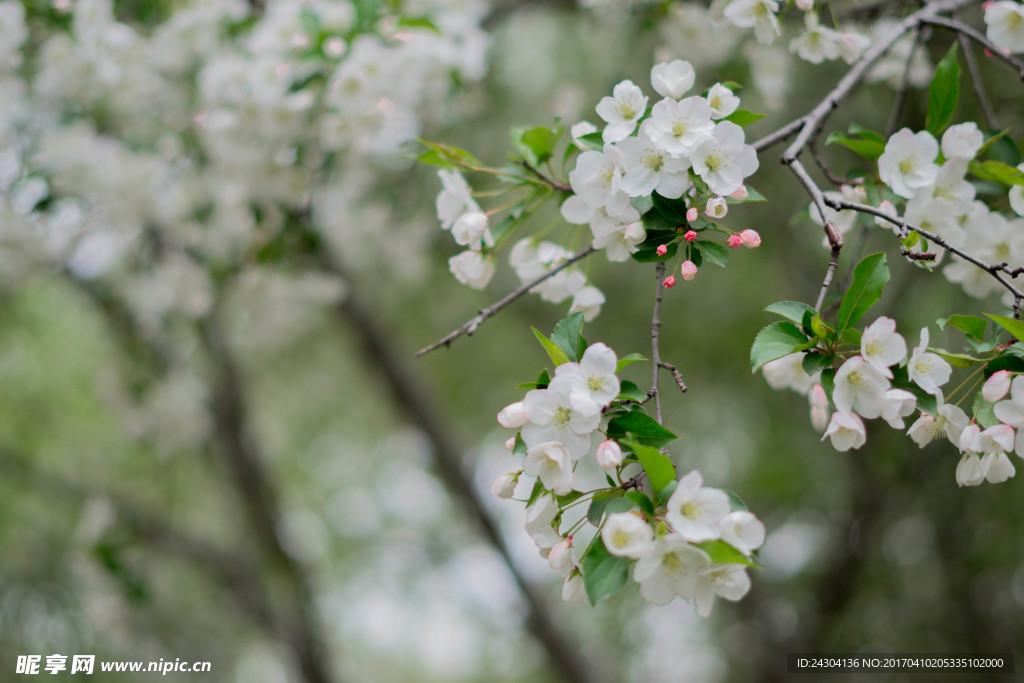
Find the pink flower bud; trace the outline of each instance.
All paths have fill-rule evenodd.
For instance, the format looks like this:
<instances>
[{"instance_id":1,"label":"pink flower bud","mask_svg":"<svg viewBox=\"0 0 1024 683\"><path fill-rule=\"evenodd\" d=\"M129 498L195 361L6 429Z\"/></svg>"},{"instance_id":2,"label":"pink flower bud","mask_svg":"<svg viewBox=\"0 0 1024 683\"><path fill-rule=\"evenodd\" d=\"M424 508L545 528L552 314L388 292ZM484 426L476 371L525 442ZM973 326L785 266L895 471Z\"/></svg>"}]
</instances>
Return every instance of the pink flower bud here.
<instances>
[{"instance_id":1,"label":"pink flower bud","mask_svg":"<svg viewBox=\"0 0 1024 683\"><path fill-rule=\"evenodd\" d=\"M811 406L817 408L828 408L828 398L821 384L815 384L811 389L809 395L809 401Z\"/></svg>"},{"instance_id":2,"label":"pink flower bud","mask_svg":"<svg viewBox=\"0 0 1024 683\"><path fill-rule=\"evenodd\" d=\"M548 560L550 568L554 571L567 575L575 566L572 555L572 537L571 536L556 545L551 549L548 555Z\"/></svg>"},{"instance_id":3,"label":"pink flower bud","mask_svg":"<svg viewBox=\"0 0 1024 683\"><path fill-rule=\"evenodd\" d=\"M681 264L681 275L685 281L691 281L696 276L698 268L692 261L687 260Z\"/></svg>"},{"instance_id":4,"label":"pink flower bud","mask_svg":"<svg viewBox=\"0 0 1024 683\"><path fill-rule=\"evenodd\" d=\"M743 243L742 237L738 234L734 234L729 236L727 243L729 247L734 248L740 247Z\"/></svg>"},{"instance_id":5,"label":"pink flower bud","mask_svg":"<svg viewBox=\"0 0 1024 683\"><path fill-rule=\"evenodd\" d=\"M985 56L990 58L994 56L990 49L986 48L985 48L984 52Z\"/></svg>"},{"instance_id":6,"label":"pink flower bud","mask_svg":"<svg viewBox=\"0 0 1024 683\"><path fill-rule=\"evenodd\" d=\"M667 254L667 246L663 244L661 245L660 245L656 248L656 252L659 256L663 256Z\"/></svg>"},{"instance_id":7,"label":"pink flower bud","mask_svg":"<svg viewBox=\"0 0 1024 683\"><path fill-rule=\"evenodd\" d=\"M669 276L664 279L663 284L664 288L669 288L673 287L676 283L676 278L673 276Z\"/></svg>"},{"instance_id":8,"label":"pink flower bud","mask_svg":"<svg viewBox=\"0 0 1024 683\"><path fill-rule=\"evenodd\" d=\"M698 211L696 207L692 207L687 210L686 217L687 221L693 223L698 217Z\"/></svg>"},{"instance_id":9,"label":"pink flower bud","mask_svg":"<svg viewBox=\"0 0 1024 683\"><path fill-rule=\"evenodd\" d=\"M737 200L742 200L748 198L748 192L745 185L734 192L728 196L731 198Z\"/></svg>"},{"instance_id":10,"label":"pink flower bud","mask_svg":"<svg viewBox=\"0 0 1024 683\"><path fill-rule=\"evenodd\" d=\"M1009 371L1005 370L1000 370L990 376L983 386L982 395L985 401L994 402L998 401L1004 397L1010 389L1011 379Z\"/></svg>"},{"instance_id":11,"label":"pink flower bud","mask_svg":"<svg viewBox=\"0 0 1024 683\"><path fill-rule=\"evenodd\" d=\"M748 248L755 248L761 246L761 239L759 233L751 229L746 229L739 234L742 241L742 244Z\"/></svg>"},{"instance_id":12,"label":"pink flower bud","mask_svg":"<svg viewBox=\"0 0 1024 683\"><path fill-rule=\"evenodd\" d=\"M623 454L621 448L615 441L609 440L604 440L598 447L596 451L596 458L599 465L605 472L612 472L623 462Z\"/></svg>"},{"instance_id":13,"label":"pink flower bud","mask_svg":"<svg viewBox=\"0 0 1024 683\"><path fill-rule=\"evenodd\" d=\"M497 416L497 420L501 426L508 428L517 428L525 425L528 421L522 401L510 404L501 410Z\"/></svg>"},{"instance_id":14,"label":"pink flower bud","mask_svg":"<svg viewBox=\"0 0 1024 683\"><path fill-rule=\"evenodd\" d=\"M520 473L520 471L504 473L494 481L491 488L492 493L496 496L503 499L509 499L513 497Z\"/></svg>"},{"instance_id":15,"label":"pink flower bud","mask_svg":"<svg viewBox=\"0 0 1024 683\"><path fill-rule=\"evenodd\" d=\"M829 414L827 408L817 407L813 407L811 410L811 421L814 429L819 432L824 432L829 423Z\"/></svg>"},{"instance_id":16,"label":"pink flower bud","mask_svg":"<svg viewBox=\"0 0 1024 683\"><path fill-rule=\"evenodd\" d=\"M691 229L684 234L684 239L689 242L693 242L697 237L697 232Z\"/></svg>"},{"instance_id":17,"label":"pink flower bud","mask_svg":"<svg viewBox=\"0 0 1024 683\"><path fill-rule=\"evenodd\" d=\"M506 450L513 451L515 448L516 438L517 437L513 436L506 440L505 445Z\"/></svg>"}]
</instances>

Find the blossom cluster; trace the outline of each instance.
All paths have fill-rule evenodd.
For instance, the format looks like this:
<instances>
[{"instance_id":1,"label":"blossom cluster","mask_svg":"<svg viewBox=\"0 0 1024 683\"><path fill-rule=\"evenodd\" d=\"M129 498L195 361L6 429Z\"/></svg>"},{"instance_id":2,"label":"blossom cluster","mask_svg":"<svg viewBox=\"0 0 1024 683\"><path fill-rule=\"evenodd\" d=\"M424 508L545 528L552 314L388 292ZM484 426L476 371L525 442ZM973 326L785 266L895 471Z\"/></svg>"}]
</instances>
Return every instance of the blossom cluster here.
<instances>
[{"instance_id":1,"label":"blossom cluster","mask_svg":"<svg viewBox=\"0 0 1024 683\"><path fill-rule=\"evenodd\" d=\"M592 495L592 505L623 493L631 486L619 483L599 494L574 491L575 472L580 462L590 454L594 433L605 432L606 438L595 448L594 459L612 483L635 458L628 453L639 446L628 442L624 445L609 437L610 425L603 415L621 391L616 353L602 342L588 346L578 362L560 363L546 386L530 390L521 401L505 406L496 417L502 426L520 430L506 445L524 454L523 468L498 477L491 489L499 498L512 498L522 474L537 478L526 511L526 529L553 569L564 577L563 598L569 602L584 604L589 596L583 558L599 547L612 560L625 557L645 599L661 606L679 596L694 603L699 614L708 616L717 595L733 601L744 597L751 585L745 569L752 565L751 554L765 541L764 525L746 509L735 509L727 492L703 486L702 474L694 470L664 489L671 492L658 507L643 492L634 492L641 502L634 509L631 498L626 511L619 508L588 516L562 532L562 513L584 496ZM582 522L588 520L597 528L590 544L581 555L575 542Z\"/></svg>"}]
</instances>

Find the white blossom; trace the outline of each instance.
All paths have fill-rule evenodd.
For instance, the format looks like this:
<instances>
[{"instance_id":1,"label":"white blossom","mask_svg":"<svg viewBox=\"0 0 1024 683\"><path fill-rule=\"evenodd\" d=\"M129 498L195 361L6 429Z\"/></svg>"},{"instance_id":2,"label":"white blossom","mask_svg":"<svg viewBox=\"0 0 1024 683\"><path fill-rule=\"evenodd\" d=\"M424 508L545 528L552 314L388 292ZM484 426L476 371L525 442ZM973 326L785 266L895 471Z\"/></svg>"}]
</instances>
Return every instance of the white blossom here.
<instances>
[{"instance_id":1,"label":"white blossom","mask_svg":"<svg viewBox=\"0 0 1024 683\"><path fill-rule=\"evenodd\" d=\"M495 244L488 226L488 220L487 215L481 212L474 212L462 215L456 220L451 229L456 243L462 246L467 246L474 251L480 251L484 245L491 247Z\"/></svg>"},{"instance_id":2,"label":"white blossom","mask_svg":"<svg viewBox=\"0 0 1024 683\"><path fill-rule=\"evenodd\" d=\"M513 497L518 480L521 471L515 471L506 473L498 477L492 484L491 490L494 495L502 499L509 499Z\"/></svg>"},{"instance_id":3,"label":"white blossom","mask_svg":"<svg viewBox=\"0 0 1024 683\"><path fill-rule=\"evenodd\" d=\"M696 145L711 135L715 126L712 120L712 111L708 101L701 97L693 96L678 102L672 99L663 99L653 105L650 118L642 124L641 128L655 144L671 155L688 156Z\"/></svg>"},{"instance_id":4,"label":"white blossom","mask_svg":"<svg viewBox=\"0 0 1024 683\"><path fill-rule=\"evenodd\" d=\"M956 158L967 159L973 159L984 143L984 138L976 123L972 122L968 122L951 126L946 130L941 139L941 152L948 159Z\"/></svg>"},{"instance_id":5,"label":"white blossom","mask_svg":"<svg viewBox=\"0 0 1024 683\"><path fill-rule=\"evenodd\" d=\"M612 143L620 141L628 137L634 130L639 119L645 112L648 99L639 87L628 80L621 82L614 87L612 96L603 98L596 107L597 114L608 124L605 128L602 135L605 142Z\"/></svg>"},{"instance_id":6,"label":"white blossom","mask_svg":"<svg viewBox=\"0 0 1024 683\"><path fill-rule=\"evenodd\" d=\"M915 394L902 389L890 389L885 392L882 401L881 416L892 428L902 430L905 426L903 418L913 413L917 400Z\"/></svg>"},{"instance_id":7,"label":"white blossom","mask_svg":"<svg viewBox=\"0 0 1024 683\"><path fill-rule=\"evenodd\" d=\"M840 367L835 376L832 400L838 412L847 413L853 411L866 418L876 418L881 414L882 400L889 387L889 383L883 374L873 365L860 356L852 356Z\"/></svg>"},{"instance_id":8,"label":"white blossom","mask_svg":"<svg viewBox=\"0 0 1024 683\"><path fill-rule=\"evenodd\" d=\"M706 617L710 615L716 596L732 601L738 601L750 591L751 582L743 565L735 564L715 564L701 569L698 575L695 587L694 603L699 616Z\"/></svg>"},{"instance_id":9,"label":"white blossom","mask_svg":"<svg viewBox=\"0 0 1024 683\"><path fill-rule=\"evenodd\" d=\"M573 407L570 397L573 386L567 377L560 378L556 376L546 388L528 391L523 401L525 411L530 422L522 427L521 435L528 448L548 441L557 441L564 445L572 461L580 460L589 450L592 432L597 429L600 422L600 412L582 413Z\"/></svg>"},{"instance_id":10,"label":"white blossom","mask_svg":"<svg viewBox=\"0 0 1024 683\"><path fill-rule=\"evenodd\" d=\"M863 331L861 342L861 356L885 377L891 379L892 373L889 367L899 362L906 356L907 346L903 337L896 332L896 322L892 319L884 316L878 318Z\"/></svg>"},{"instance_id":11,"label":"white blossom","mask_svg":"<svg viewBox=\"0 0 1024 683\"><path fill-rule=\"evenodd\" d=\"M859 416L854 413L837 411L833 414L822 439L829 438L834 448L839 451L845 451L860 448L866 441L866 431L863 422Z\"/></svg>"},{"instance_id":12,"label":"white blossom","mask_svg":"<svg viewBox=\"0 0 1024 683\"><path fill-rule=\"evenodd\" d=\"M578 363L563 363L556 368L556 380L567 384L573 409L583 415L597 415L619 394L620 383L616 374L617 356L613 350L602 342L589 345Z\"/></svg>"},{"instance_id":13,"label":"white blossom","mask_svg":"<svg viewBox=\"0 0 1024 683\"><path fill-rule=\"evenodd\" d=\"M708 90L707 101L711 110L711 117L717 120L728 116L737 110L741 100L728 88L721 83L717 83Z\"/></svg>"},{"instance_id":14,"label":"white blossom","mask_svg":"<svg viewBox=\"0 0 1024 683\"><path fill-rule=\"evenodd\" d=\"M940 399L938 410L938 417L923 413L920 417L908 430L907 434L921 449L936 438L944 436L955 446L959 447L960 437L963 431L968 427L969 419L965 413L957 406L950 404L943 404Z\"/></svg>"},{"instance_id":15,"label":"white blossom","mask_svg":"<svg viewBox=\"0 0 1024 683\"><path fill-rule=\"evenodd\" d=\"M438 169L438 176L442 182L442 191L437 195L436 206L437 214L443 229L450 229L459 217L467 213L480 213L480 207L472 197L470 188L462 175L457 170Z\"/></svg>"},{"instance_id":16,"label":"white blossom","mask_svg":"<svg viewBox=\"0 0 1024 683\"><path fill-rule=\"evenodd\" d=\"M653 66L651 70L651 80L653 88L659 95L676 100L681 99L694 85L696 77L693 67L688 61L677 59L670 62L662 62Z\"/></svg>"},{"instance_id":17,"label":"white blossom","mask_svg":"<svg viewBox=\"0 0 1024 683\"><path fill-rule=\"evenodd\" d=\"M987 3L984 18L987 29L986 34L989 39L998 46L1010 52L1024 52L1024 6L1017 2L1005 1Z\"/></svg>"},{"instance_id":18,"label":"white blossom","mask_svg":"<svg viewBox=\"0 0 1024 683\"><path fill-rule=\"evenodd\" d=\"M538 444L528 448L524 463L524 470L526 474L538 477L545 487L560 495L568 494L572 489L574 478L572 467L572 460L565 446L555 440Z\"/></svg>"},{"instance_id":19,"label":"white blossom","mask_svg":"<svg viewBox=\"0 0 1024 683\"><path fill-rule=\"evenodd\" d=\"M685 158L672 156L668 151L656 144L642 127L638 135L621 141L618 145L625 159L625 171L621 183L622 190L632 197L651 195L654 191L666 198L679 198L690 185L688 173L689 163Z\"/></svg>"},{"instance_id":20,"label":"white blossom","mask_svg":"<svg viewBox=\"0 0 1024 683\"><path fill-rule=\"evenodd\" d=\"M778 11L778 2L774 0L733 0L725 7L724 16L738 28L753 28L758 42L766 44L772 43L779 33L779 24L775 13Z\"/></svg>"},{"instance_id":21,"label":"white blossom","mask_svg":"<svg viewBox=\"0 0 1024 683\"><path fill-rule=\"evenodd\" d=\"M677 487L668 501L666 517L673 530L686 539L692 541L704 541L718 538L721 532L717 525L730 511L729 495L718 489L703 487L703 478L699 471L693 470L679 480Z\"/></svg>"},{"instance_id":22,"label":"white blossom","mask_svg":"<svg viewBox=\"0 0 1024 683\"><path fill-rule=\"evenodd\" d=\"M1024 375L1020 375L1012 379L1010 391L1011 398L995 403L994 412L998 419L1014 428L1024 427Z\"/></svg>"},{"instance_id":23,"label":"white blossom","mask_svg":"<svg viewBox=\"0 0 1024 683\"><path fill-rule=\"evenodd\" d=\"M914 348L907 366L909 378L926 392L935 395L941 399L942 392L940 387L948 381L952 371L950 365L938 355L927 351L929 340L929 333L926 327L921 329L920 344Z\"/></svg>"},{"instance_id":24,"label":"white blossom","mask_svg":"<svg viewBox=\"0 0 1024 683\"><path fill-rule=\"evenodd\" d=\"M694 170L708 185L711 191L720 195L729 195L744 185L744 178L754 173L758 167L758 160L754 148L744 143L744 134L742 128L731 122L720 122L715 127L711 136L696 145L691 155L691 161Z\"/></svg>"},{"instance_id":25,"label":"white blossom","mask_svg":"<svg viewBox=\"0 0 1024 683\"><path fill-rule=\"evenodd\" d=\"M984 400L991 403L995 403L1003 399L1010 390L1011 386L1011 375L1009 371L1005 370L999 370L991 375L986 381L982 389L982 395ZM1021 414L1021 422L1024 423L1024 414Z\"/></svg>"},{"instance_id":26,"label":"white blossom","mask_svg":"<svg viewBox=\"0 0 1024 683\"><path fill-rule=\"evenodd\" d=\"M599 314L601 307L605 302L605 296L600 290L592 286L586 286L575 293L569 312L571 314L580 311L584 313L584 321L589 322L593 320Z\"/></svg>"},{"instance_id":27,"label":"white blossom","mask_svg":"<svg viewBox=\"0 0 1024 683\"><path fill-rule=\"evenodd\" d=\"M650 526L639 516L631 512L620 512L608 515L601 532L601 537L608 552L614 555L623 557L638 558L647 552L653 541L653 533Z\"/></svg>"},{"instance_id":28,"label":"white blossom","mask_svg":"<svg viewBox=\"0 0 1024 683\"><path fill-rule=\"evenodd\" d=\"M879 177L897 194L905 198L913 198L918 190L934 183L938 176L939 167L934 163L939 151L937 141L928 131L922 131L915 134L907 127L890 136L883 153L878 159Z\"/></svg>"},{"instance_id":29,"label":"white blossom","mask_svg":"<svg viewBox=\"0 0 1024 683\"><path fill-rule=\"evenodd\" d=\"M475 289L483 289L491 280L495 272L494 259L488 256L483 256L478 252L470 250L461 253L449 259L449 268L458 281Z\"/></svg>"},{"instance_id":30,"label":"white blossom","mask_svg":"<svg viewBox=\"0 0 1024 683\"><path fill-rule=\"evenodd\" d=\"M709 556L676 534L669 534L661 537L654 541L647 553L640 557L635 566L632 579L640 583L641 595L648 601L657 605L666 605L678 596L686 600L692 600L695 594L698 572L710 564Z\"/></svg>"},{"instance_id":31,"label":"white blossom","mask_svg":"<svg viewBox=\"0 0 1024 683\"><path fill-rule=\"evenodd\" d=\"M755 515L745 510L737 510L729 513L719 521L719 527L722 539L742 552L748 555L762 545L765 539L765 526Z\"/></svg>"}]
</instances>

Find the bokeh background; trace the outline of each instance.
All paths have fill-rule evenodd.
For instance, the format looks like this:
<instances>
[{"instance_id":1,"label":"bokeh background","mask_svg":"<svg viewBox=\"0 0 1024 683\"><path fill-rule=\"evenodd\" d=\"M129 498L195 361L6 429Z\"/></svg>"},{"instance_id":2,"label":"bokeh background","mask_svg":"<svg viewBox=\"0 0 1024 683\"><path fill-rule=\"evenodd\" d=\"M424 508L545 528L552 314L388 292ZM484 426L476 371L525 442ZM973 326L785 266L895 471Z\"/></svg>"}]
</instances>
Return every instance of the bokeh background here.
<instances>
[{"instance_id":1,"label":"bokeh background","mask_svg":"<svg viewBox=\"0 0 1024 683\"><path fill-rule=\"evenodd\" d=\"M660 58L691 59L701 88L726 79L744 83L743 107L768 115L747 130L753 140L811 108L845 70L842 63L814 67L732 30L711 29L702 3L532 3L432 0L400 2L3 0L0 8L0 678L12 681L18 654L95 654L99 660L210 660L214 671L176 679L252 683L395 681L786 681L786 652L1012 653L1024 631L1024 506L1020 480L960 490L953 479L958 455L947 443L919 449L903 434L875 428L861 450L838 454L811 428L806 398L772 390L748 369L747 352L771 302L815 298L827 261L820 229L808 219L807 198L768 150L751 182L770 202L733 207L727 222L760 231L764 244L665 293L661 355L681 368L689 393L665 392L665 423L682 437L672 450L678 467L739 493L769 529L750 595L699 620L689 605L646 606L634 585L595 607L566 607L560 582L522 529L523 505L490 495L493 478L518 466L493 418L547 362L528 327L548 330L567 310L527 296L449 348L415 359L413 355L519 284L506 264L482 293L458 285L446 268L457 248L435 217L436 170L411 163L417 136L465 147L490 164L503 163L510 126L597 120L592 106L625 77L649 91L649 67ZM890 231L860 226L848 235L839 278L856 256L886 249L894 275L877 310L897 317L906 337L930 323L934 342L954 349L961 341L934 328L938 316L1002 309L997 300L977 303L939 276L901 260ZM599 254L583 267L608 300L585 334L624 353L648 353L654 266L607 263ZM828 125L885 128L896 90L883 81L860 88ZM982 73L998 112L1021 112L1021 89L1008 73L982 59ZM940 34L916 51L922 86L950 40ZM901 121L923 121L926 91L910 88ZM840 173L856 165L856 157L830 146L823 154ZM95 673L93 681L143 681L155 674ZM978 120L977 104L965 91L957 120ZM650 370L638 362L623 373L643 387ZM558 214L554 205L524 229L541 229ZM550 234L569 240L572 227L562 225ZM1007 114L1012 141L1024 132Z\"/></svg>"}]
</instances>

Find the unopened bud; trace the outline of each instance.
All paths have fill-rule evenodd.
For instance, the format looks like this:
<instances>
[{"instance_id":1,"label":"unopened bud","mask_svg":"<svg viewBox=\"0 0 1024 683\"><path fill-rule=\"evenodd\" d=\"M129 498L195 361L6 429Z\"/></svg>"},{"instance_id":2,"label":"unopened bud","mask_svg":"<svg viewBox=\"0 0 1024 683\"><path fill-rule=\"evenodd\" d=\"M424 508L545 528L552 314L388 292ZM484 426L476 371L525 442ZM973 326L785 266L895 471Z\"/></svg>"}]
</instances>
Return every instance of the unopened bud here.
<instances>
[{"instance_id":1,"label":"unopened bud","mask_svg":"<svg viewBox=\"0 0 1024 683\"><path fill-rule=\"evenodd\" d=\"M687 260L681 264L681 275L685 281L691 281L696 276L698 268L692 261Z\"/></svg>"},{"instance_id":2,"label":"unopened bud","mask_svg":"<svg viewBox=\"0 0 1024 683\"><path fill-rule=\"evenodd\" d=\"M748 196L748 192L746 187L743 184L739 189L729 195L730 198L737 200L745 200Z\"/></svg>"},{"instance_id":3,"label":"unopened bud","mask_svg":"<svg viewBox=\"0 0 1024 683\"><path fill-rule=\"evenodd\" d=\"M499 498L504 499L509 499L513 496L521 471L515 471L503 474L494 481L491 488L492 493Z\"/></svg>"},{"instance_id":4,"label":"unopened bud","mask_svg":"<svg viewBox=\"0 0 1024 683\"><path fill-rule=\"evenodd\" d=\"M505 444L505 448L510 451L514 451L516 442L516 438L517 437L513 436L506 440Z\"/></svg>"},{"instance_id":5,"label":"unopened bud","mask_svg":"<svg viewBox=\"0 0 1024 683\"><path fill-rule=\"evenodd\" d=\"M684 235L684 239L689 242L693 242L697 237L697 233L693 230L688 230Z\"/></svg>"},{"instance_id":6,"label":"unopened bud","mask_svg":"<svg viewBox=\"0 0 1024 683\"><path fill-rule=\"evenodd\" d=\"M985 401L994 402L998 401L1004 397L1010 389L1011 379L1009 371L1005 370L1000 370L990 376L983 386L982 395Z\"/></svg>"},{"instance_id":7,"label":"unopened bud","mask_svg":"<svg viewBox=\"0 0 1024 683\"><path fill-rule=\"evenodd\" d=\"M721 197L712 197L707 202L705 212L707 215L713 218L722 218L728 213L728 208L725 199Z\"/></svg>"},{"instance_id":8,"label":"unopened bud","mask_svg":"<svg viewBox=\"0 0 1024 683\"><path fill-rule=\"evenodd\" d=\"M656 250L657 255L662 256L663 256L667 254L667 246L663 244L657 247Z\"/></svg>"},{"instance_id":9,"label":"unopened bud","mask_svg":"<svg viewBox=\"0 0 1024 683\"><path fill-rule=\"evenodd\" d=\"M809 402L812 407L821 408L828 408L828 399L822 384L815 384L811 389L809 393Z\"/></svg>"},{"instance_id":10,"label":"unopened bud","mask_svg":"<svg viewBox=\"0 0 1024 683\"><path fill-rule=\"evenodd\" d=\"M497 416L497 420L501 426L508 428L518 428L528 423L528 419L521 401L510 404L501 410Z\"/></svg>"},{"instance_id":11,"label":"unopened bud","mask_svg":"<svg viewBox=\"0 0 1024 683\"><path fill-rule=\"evenodd\" d=\"M598 447L596 453L596 458L599 465L605 472L611 472L621 465L623 460L623 454L621 448L615 441L609 440L604 440Z\"/></svg>"},{"instance_id":12,"label":"unopened bud","mask_svg":"<svg viewBox=\"0 0 1024 683\"><path fill-rule=\"evenodd\" d=\"M663 284L664 288L669 288L673 287L676 283L676 278L673 276L669 276L664 279Z\"/></svg>"},{"instance_id":13,"label":"unopened bud","mask_svg":"<svg viewBox=\"0 0 1024 683\"><path fill-rule=\"evenodd\" d=\"M759 234L756 230L749 229L741 231L740 236L742 244L748 248L755 248L761 246L761 239Z\"/></svg>"},{"instance_id":14,"label":"unopened bud","mask_svg":"<svg viewBox=\"0 0 1024 683\"><path fill-rule=\"evenodd\" d=\"M811 422L814 429L819 432L824 432L828 425L829 421L829 414L827 408L813 407L811 410Z\"/></svg>"},{"instance_id":15,"label":"unopened bud","mask_svg":"<svg viewBox=\"0 0 1024 683\"><path fill-rule=\"evenodd\" d=\"M740 247L743 243L742 237L738 234L734 234L729 236L727 243L729 247L734 248Z\"/></svg>"},{"instance_id":16,"label":"unopened bud","mask_svg":"<svg viewBox=\"0 0 1024 683\"><path fill-rule=\"evenodd\" d=\"M551 549L548 555L548 562L551 569L566 576L575 566L572 555L572 537L570 536L556 545Z\"/></svg>"},{"instance_id":17,"label":"unopened bud","mask_svg":"<svg viewBox=\"0 0 1024 683\"><path fill-rule=\"evenodd\" d=\"M698 211L696 207L692 207L687 210L686 217L687 221L691 223L698 219Z\"/></svg>"}]
</instances>

